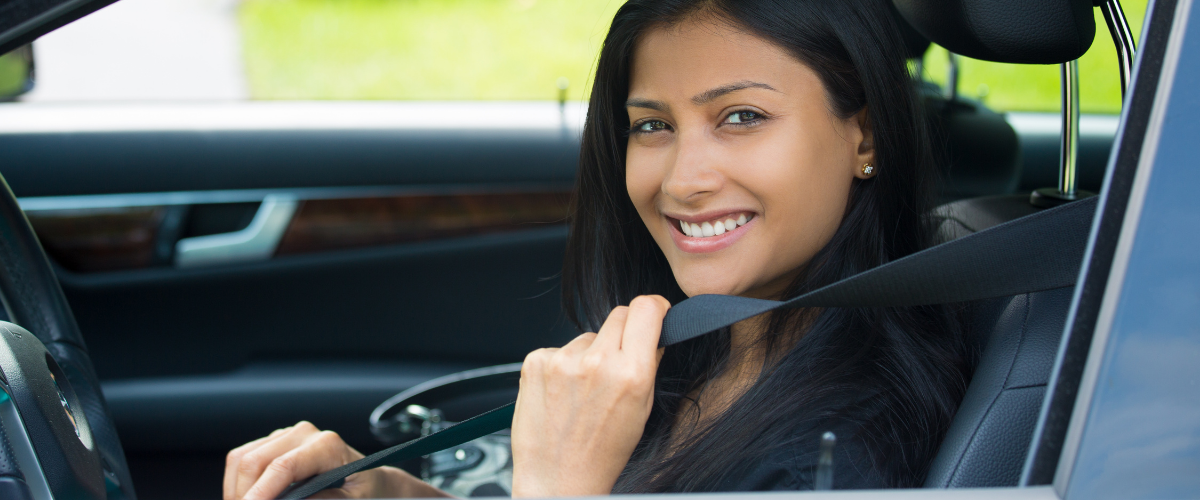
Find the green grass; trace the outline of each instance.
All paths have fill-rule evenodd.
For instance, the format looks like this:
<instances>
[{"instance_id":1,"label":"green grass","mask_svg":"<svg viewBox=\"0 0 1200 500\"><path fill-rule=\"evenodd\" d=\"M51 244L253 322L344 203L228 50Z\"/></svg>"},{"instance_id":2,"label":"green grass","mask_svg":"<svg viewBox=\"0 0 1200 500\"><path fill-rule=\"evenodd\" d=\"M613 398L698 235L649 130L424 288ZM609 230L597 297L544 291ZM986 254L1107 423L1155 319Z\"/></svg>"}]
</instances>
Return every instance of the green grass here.
<instances>
[{"instance_id":1,"label":"green grass","mask_svg":"<svg viewBox=\"0 0 1200 500\"><path fill-rule=\"evenodd\" d=\"M558 94L557 80L565 76L570 83L568 98L583 99L604 33L621 0L246 0L240 11L247 74L253 99L377 99L444 100L470 99L555 100Z\"/></svg>"},{"instance_id":2,"label":"green grass","mask_svg":"<svg viewBox=\"0 0 1200 500\"><path fill-rule=\"evenodd\" d=\"M0 100L6 99L19 94L25 89L25 85L28 77L28 71L27 64L21 56L14 52L0 56Z\"/></svg>"},{"instance_id":3,"label":"green grass","mask_svg":"<svg viewBox=\"0 0 1200 500\"><path fill-rule=\"evenodd\" d=\"M245 0L240 11L246 69L253 99L552 100L557 98L556 80L564 76L570 81L568 99L585 99L603 36L621 0ZM1004 65L963 58L960 68L959 92L970 97L980 96L990 107L1000 110L1050 111L1059 109L1059 72L1057 66ZM1080 61L1082 111L1114 114L1120 108L1120 86L1116 70L1115 51L1100 13L1096 9L1097 35L1091 49ZM925 56L926 77L943 84L945 80L947 54L936 46ZM1138 38L1147 0L1123 0L1126 13Z\"/></svg>"}]
</instances>

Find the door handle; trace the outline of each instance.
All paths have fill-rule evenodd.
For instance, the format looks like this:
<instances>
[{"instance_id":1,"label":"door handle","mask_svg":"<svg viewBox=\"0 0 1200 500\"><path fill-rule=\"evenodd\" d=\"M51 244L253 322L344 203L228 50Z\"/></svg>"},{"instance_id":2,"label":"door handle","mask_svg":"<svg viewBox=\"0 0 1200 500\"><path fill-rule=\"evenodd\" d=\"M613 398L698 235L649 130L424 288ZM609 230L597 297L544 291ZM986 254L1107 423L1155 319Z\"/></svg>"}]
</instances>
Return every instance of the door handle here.
<instances>
[{"instance_id":1,"label":"door handle","mask_svg":"<svg viewBox=\"0 0 1200 500\"><path fill-rule=\"evenodd\" d=\"M176 267L197 267L266 260L273 255L286 230L299 203L295 196L284 194L270 194L264 198L253 219L247 227L239 231L180 239L176 244L174 263Z\"/></svg>"}]
</instances>

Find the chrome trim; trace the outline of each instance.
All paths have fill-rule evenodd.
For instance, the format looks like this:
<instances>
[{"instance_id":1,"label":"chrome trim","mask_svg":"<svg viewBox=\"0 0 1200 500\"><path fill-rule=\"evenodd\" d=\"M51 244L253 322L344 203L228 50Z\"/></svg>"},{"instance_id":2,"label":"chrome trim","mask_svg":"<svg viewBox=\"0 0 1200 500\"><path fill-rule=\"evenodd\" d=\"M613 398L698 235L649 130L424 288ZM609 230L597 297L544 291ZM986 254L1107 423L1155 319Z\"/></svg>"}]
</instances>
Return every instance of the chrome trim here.
<instances>
[{"instance_id":1,"label":"chrome trim","mask_svg":"<svg viewBox=\"0 0 1200 500\"><path fill-rule=\"evenodd\" d=\"M947 51L948 57L948 67L947 80L945 94L947 101L952 103L957 99L959 75L960 74L959 63L960 58L958 54Z\"/></svg>"},{"instance_id":2,"label":"chrome trim","mask_svg":"<svg viewBox=\"0 0 1200 500\"><path fill-rule=\"evenodd\" d=\"M1105 290L1071 418L1068 426L1053 483L1054 488L1059 496L1065 496L1071 477L1083 432L1090 410L1091 403L1117 307L1146 196L1166 115L1180 55L1189 18L1191 0L1180 0L1176 8L1149 123L1126 211Z\"/></svg>"},{"instance_id":3,"label":"chrome trim","mask_svg":"<svg viewBox=\"0 0 1200 500\"><path fill-rule=\"evenodd\" d=\"M14 457L34 500L52 500L53 496L39 461L31 440L26 431L20 414L7 388L0 382L0 424L3 428Z\"/></svg>"},{"instance_id":4,"label":"chrome trim","mask_svg":"<svg viewBox=\"0 0 1200 500\"><path fill-rule=\"evenodd\" d=\"M404 195L435 195L457 193L513 193L553 191L557 190L568 191L572 189L571 182L555 183L471 184L446 184L411 186L371 186L349 187L233 190L192 191L34 197L19 198L18 203L24 211L97 209L102 208L117 208L247 202L258 202L271 195L288 195L302 200L381 197Z\"/></svg>"},{"instance_id":5,"label":"chrome trim","mask_svg":"<svg viewBox=\"0 0 1200 500\"><path fill-rule=\"evenodd\" d=\"M1072 200L1076 194L1076 181L1079 133L1079 89L1078 60L1073 60L1060 65L1061 78L1062 118L1062 126L1058 193Z\"/></svg>"},{"instance_id":6,"label":"chrome trim","mask_svg":"<svg viewBox=\"0 0 1200 500\"><path fill-rule=\"evenodd\" d=\"M557 134L568 131L564 139L578 139L586 114L586 102L567 102L561 109L557 102L482 101L440 102L369 101L249 102L146 103L0 103L0 134L110 133L117 132L194 132L249 131L422 130L441 131L452 130L541 131Z\"/></svg>"},{"instance_id":7,"label":"chrome trim","mask_svg":"<svg viewBox=\"0 0 1200 500\"><path fill-rule=\"evenodd\" d=\"M264 198L255 216L249 226L240 231L181 239L176 243L175 266L184 268L266 260L272 257L288 226L299 203L296 197L288 195L272 194Z\"/></svg>"},{"instance_id":8,"label":"chrome trim","mask_svg":"<svg viewBox=\"0 0 1200 500\"><path fill-rule=\"evenodd\" d=\"M1132 75L1132 68L1136 47L1134 39L1119 0L1106 0L1100 7L1115 45L1121 82L1122 98L1127 94Z\"/></svg>"}]
</instances>

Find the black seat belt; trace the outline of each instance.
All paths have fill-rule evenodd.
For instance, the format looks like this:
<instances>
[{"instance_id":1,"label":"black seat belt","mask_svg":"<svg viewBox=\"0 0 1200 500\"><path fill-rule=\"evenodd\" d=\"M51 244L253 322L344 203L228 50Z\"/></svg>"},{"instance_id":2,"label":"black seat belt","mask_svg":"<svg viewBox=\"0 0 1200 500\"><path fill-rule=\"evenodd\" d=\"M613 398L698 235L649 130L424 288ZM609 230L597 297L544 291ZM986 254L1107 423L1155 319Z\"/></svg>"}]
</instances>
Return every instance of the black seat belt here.
<instances>
[{"instance_id":1,"label":"black seat belt","mask_svg":"<svg viewBox=\"0 0 1200 500\"><path fill-rule=\"evenodd\" d=\"M701 295L689 298L672 307L665 318L660 341L661 347L676 344L776 309L812 307L903 307L982 300L1074 286L1078 278L1098 197L1092 197L1017 219L904 257L786 301L774 301L722 295ZM515 403L509 403L438 432L397 445L293 485L278 498L289 500L305 498L327 488L340 486L347 475L385 465L391 465L456 446L511 426Z\"/></svg>"}]
</instances>

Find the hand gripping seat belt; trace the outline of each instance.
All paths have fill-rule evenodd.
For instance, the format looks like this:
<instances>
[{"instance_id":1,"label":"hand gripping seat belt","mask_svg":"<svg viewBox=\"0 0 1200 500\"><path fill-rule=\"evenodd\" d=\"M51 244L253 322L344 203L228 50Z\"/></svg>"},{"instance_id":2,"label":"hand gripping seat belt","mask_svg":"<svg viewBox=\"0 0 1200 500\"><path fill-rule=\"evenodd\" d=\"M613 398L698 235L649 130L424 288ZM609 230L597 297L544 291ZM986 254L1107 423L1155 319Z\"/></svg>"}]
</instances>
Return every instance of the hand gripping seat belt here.
<instances>
[{"instance_id":1,"label":"hand gripping seat belt","mask_svg":"<svg viewBox=\"0 0 1200 500\"><path fill-rule=\"evenodd\" d=\"M699 295L680 302L670 309L664 321L660 346L670 346L725 327L745 319L777 309L812 307L901 307L973 301L1075 286L1080 271L1098 198L1092 197L1024 217L921 251L785 301L774 301L722 295ZM278 498L289 500L305 498L329 487L339 487L347 476L366 469L395 464L446 449L510 427L516 403L510 403L461 422L444 430L397 445L293 485Z\"/></svg>"}]
</instances>

